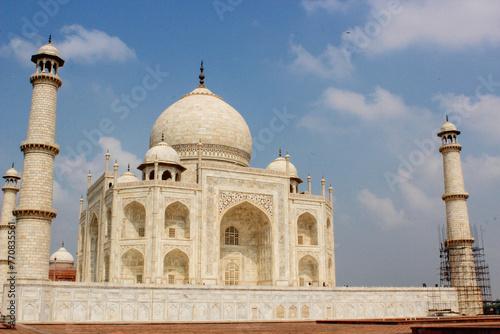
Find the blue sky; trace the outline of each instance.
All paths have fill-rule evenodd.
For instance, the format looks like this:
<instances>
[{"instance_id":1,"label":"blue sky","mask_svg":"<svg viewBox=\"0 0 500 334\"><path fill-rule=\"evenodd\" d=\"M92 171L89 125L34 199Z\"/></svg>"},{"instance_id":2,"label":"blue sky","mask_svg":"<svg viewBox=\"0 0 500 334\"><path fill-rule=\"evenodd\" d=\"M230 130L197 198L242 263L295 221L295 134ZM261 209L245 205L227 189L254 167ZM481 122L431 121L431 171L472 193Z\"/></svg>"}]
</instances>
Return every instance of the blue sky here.
<instances>
[{"instance_id":1,"label":"blue sky","mask_svg":"<svg viewBox=\"0 0 500 334\"><path fill-rule=\"evenodd\" d=\"M313 192L319 195L321 175L334 187L334 216L337 280L339 286L414 286L439 283L438 225L445 223L441 158L435 136L447 113L462 133L458 141L463 145L462 159L471 225L482 226L494 297L500 298L499 192L500 176L500 69L497 65L500 48L500 3L495 1L350 1L326 0L262 2L249 0L108 2L97 1L43 0L36 2L2 1L0 8L0 96L1 100L0 169L7 170L13 161L21 172L22 156L18 145L25 139L32 89L28 79L35 69L29 58L46 42L49 34L67 64L58 72L64 83L58 93L57 140L62 152L57 156L54 206L59 213L52 226L52 252L64 241L67 249L76 254L79 199L85 192L88 169L97 178L104 170L104 154L109 147L113 160L117 158L123 173L128 163L138 166L148 148L150 129L162 111L198 85L200 59L205 60L205 85L240 112L247 122L254 138L252 167L265 168L277 155L279 146L288 151L302 179L312 176ZM143 80L154 71L157 80L146 86ZM271 127L278 114L282 127Z\"/></svg>"}]
</instances>

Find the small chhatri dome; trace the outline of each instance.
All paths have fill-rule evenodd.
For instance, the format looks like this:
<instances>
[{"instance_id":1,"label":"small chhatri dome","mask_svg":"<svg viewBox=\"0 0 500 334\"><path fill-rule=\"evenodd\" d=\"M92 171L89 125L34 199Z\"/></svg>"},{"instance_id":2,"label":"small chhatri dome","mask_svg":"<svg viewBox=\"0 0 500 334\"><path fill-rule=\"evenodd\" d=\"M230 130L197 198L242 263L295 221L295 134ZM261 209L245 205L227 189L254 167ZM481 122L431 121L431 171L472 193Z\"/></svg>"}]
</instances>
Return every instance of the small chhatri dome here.
<instances>
[{"instance_id":1,"label":"small chhatri dome","mask_svg":"<svg viewBox=\"0 0 500 334\"><path fill-rule=\"evenodd\" d=\"M437 135L437 136L441 136L443 133L452 132L457 133L455 134L460 134L460 131L457 130L456 126L452 123L448 121L448 116L446 116L446 121L442 126L440 129L440 131Z\"/></svg>"},{"instance_id":2,"label":"small chhatri dome","mask_svg":"<svg viewBox=\"0 0 500 334\"><path fill-rule=\"evenodd\" d=\"M8 170L3 178L11 178L20 179L18 172L14 169L14 164L12 164L12 168L11 168Z\"/></svg>"},{"instance_id":3,"label":"small chhatri dome","mask_svg":"<svg viewBox=\"0 0 500 334\"><path fill-rule=\"evenodd\" d=\"M162 141L156 145L148 150L145 156L144 160L144 164L153 163L157 160L161 163L177 164L181 165L179 154L169 145L166 142Z\"/></svg>"},{"instance_id":4,"label":"small chhatri dome","mask_svg":"<svg viewBox=\"0 0 500 334\"><path fill-rule=\"evenodd\" d=\"M63 246L55 252L50 256L49 262L52 263L56 262L59 263L69 263L74 264L74 258Z\"/></svg>"},{"instance_id":5,"label":"small chhatri dome","mask_svg":"<svg viewBox=\"0 0 500 334\"><path fill-rule=\"evenodd\" d=\"M117 183L121 183L134 182L140 181L138 177L129 171L127 171L127 172L123 174L117 179Z\"/></svg>"},{"instance_id":6,"label":"small chhatri dome","mask_svg":"<svg viewBox=\"0 0 500 334\"><path fill-rule=\"evenodd\" d=\"M271 170L286 173L286 167L287 163L285 158L281 157L281 148L280 151L280 156L276 159L271 162L266 168L267 170ZM290 177L293 178L298 178L298 175L296 167L290 162L289 163L289 169Z\"/></svg>"},{"instance_id":7,"label":"small chhatri dome","mask_svg":"<svg viewBox=\"0 0 500 334\"><path fill-rule=\"evenodd\" d=\"M36 64L38 59L41 58L50 58L55 59L58 63L61 68L63 66L65 61L61 58L59 52L51 42L51 35L49 38L49 43L44 45L39 49L37 54L32 56L31 60Z\"/></svg>"}]
</instances>

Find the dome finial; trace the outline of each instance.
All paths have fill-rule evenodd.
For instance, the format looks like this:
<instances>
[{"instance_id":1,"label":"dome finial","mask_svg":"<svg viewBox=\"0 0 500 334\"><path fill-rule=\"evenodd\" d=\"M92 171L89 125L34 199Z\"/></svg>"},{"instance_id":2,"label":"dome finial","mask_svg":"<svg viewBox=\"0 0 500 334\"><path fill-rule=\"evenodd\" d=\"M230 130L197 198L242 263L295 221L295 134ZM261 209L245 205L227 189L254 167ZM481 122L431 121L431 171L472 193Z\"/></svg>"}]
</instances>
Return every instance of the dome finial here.
<instances>
[{"instance_id":1,"label":"dome finial","mask_svg":"<svg viewBox=\"0 0 500 334\"><path fill-rule=\"evenodd\" d=\"M14 161L12 164L12 168L14 168Z\"/></svg>"},{"instance_id":2,"label":"dome finial","mask_svg":"<svg viewBox=\"0 0 500 334\"><path fill-rule=\"evenodd\" d=\"M201 72L199 76L200 82L200 86L198 87L204 87L204 79L205 77L203 73L204 69L203 64L203 60L201 60L201 65L200 70Z\"/></svg>"},{"instance_id":3,"label":"dome finial","mask_svg":"<svg viewBox=\"0 0 500 334\"><path fill-rule=\"evenodd\" d=\"M62 247L64 247L64 241L62 241Z\"/></svg>"},{"instance_id":4,"label":"dome finial","mask_svg":"<svg viewBox=\"0 0 500 334\"><path fill-rule=\"evenodd\" d=\"M282 156L281 147L279 149L279 157L281 157Z\"/></svg>"},{"instance_id":5,"label":"dome finial","mask_svg":"<svg viewBox=\"0 0 500 334\"><path fill-rule=\"evenodd\" d=\"M161 141L164 142L164 132L162 132L162 134Z\"/></svg>"},{"instance_id":6,"label":"dome finial","mask_svg":"<svg viewBox=\"0 0 500 334\"><path fill-rule=\"evenodd\" d=\"M128 165L128 170L126 171L130 172L130 162Z\"/></svg>"},{"instance_id":7,"label":"dome finial","mask_svg":"<svg viewBox=\"0 0 500 334\"><path fill-rule=\"evenodd\" d=\"M448 115L446 115L446 122L448 122Z\"/></svg>"},{"instance_id":8,"label":"dome finial","mask_svg":"<svg viewBox=\"0 0 500 334\"><path fill-rule=\"evenodd\" d=\"M51 33L49 36L48 43L51 44Z\"/></svg>"}]
</instances>

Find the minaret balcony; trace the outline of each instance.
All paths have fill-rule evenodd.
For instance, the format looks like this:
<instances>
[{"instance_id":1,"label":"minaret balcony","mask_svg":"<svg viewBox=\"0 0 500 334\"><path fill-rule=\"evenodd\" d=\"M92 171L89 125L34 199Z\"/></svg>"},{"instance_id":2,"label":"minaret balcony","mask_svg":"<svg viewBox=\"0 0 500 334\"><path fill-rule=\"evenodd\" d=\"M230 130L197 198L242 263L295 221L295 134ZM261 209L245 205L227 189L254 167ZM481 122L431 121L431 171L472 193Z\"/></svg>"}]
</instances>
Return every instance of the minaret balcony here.
<instances>
[{"instance_id":1,"label":"minaret balcony","mask_svg":"<svg viewBox=\"0 0 500 334\"><path fill-rule=\"evenodd\" d=\"M454 143L443 144L439 149L440 154L441 153L449 151L457 151L459 152L462 148L462 146L460 144Z\"/></svg>"},{"instance_id":2,"label":"minaret balcony","mask_svg":"<svg viewBox=\"0 0 500 334\"><path fill-rule=\"evenodd\" d=\"M443 194L442 196L442 200L446 201L447 200L463 199L467 199L469 196L469 194L467 193L453 193L451 194Z\"/></svg>"}]
</instances>

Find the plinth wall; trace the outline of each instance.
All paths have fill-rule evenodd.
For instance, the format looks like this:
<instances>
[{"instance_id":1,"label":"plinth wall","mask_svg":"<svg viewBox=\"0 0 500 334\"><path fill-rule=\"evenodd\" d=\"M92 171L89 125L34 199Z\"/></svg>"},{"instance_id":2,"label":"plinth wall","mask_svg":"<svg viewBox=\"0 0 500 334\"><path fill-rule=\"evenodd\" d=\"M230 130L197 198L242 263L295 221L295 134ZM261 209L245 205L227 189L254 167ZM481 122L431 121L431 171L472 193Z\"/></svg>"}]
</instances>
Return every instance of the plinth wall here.
<instances>
[{"instance_id":1,"label":"plinth wall","mask_svg":"<svg viewBox=\"0 0 500 334\"><path fill-rule=\"evenodd\" d=\"M454 288L327 288L320 287L296 288L263 288L193 286L171 287L157 285L137 284L133 285L119 284L58 282L30 282L24 281L16 283L16 312L17 322L23 323L46 322L95 322L196 321L280 320L382 318L400 318L425 317L429 315L429 311L438 308L458 311L457 293ZM6 310L9 301L5 300L2 310ZM4 293L8 292L9 286L4 285Z\"/></svg>"}]
</instances>

